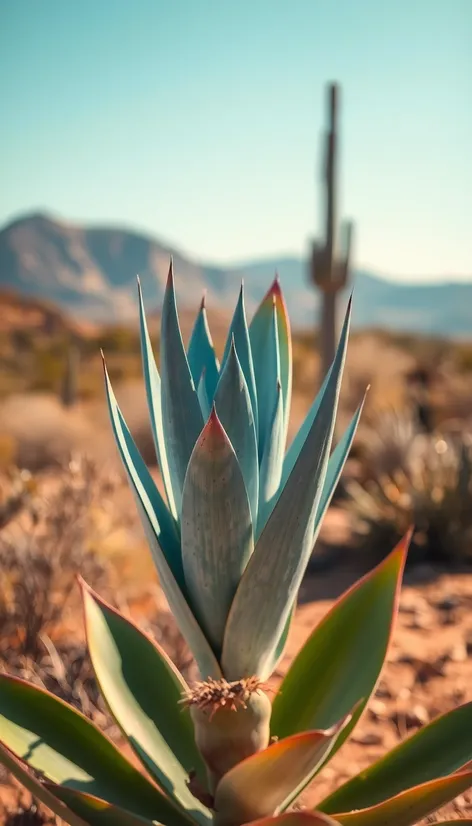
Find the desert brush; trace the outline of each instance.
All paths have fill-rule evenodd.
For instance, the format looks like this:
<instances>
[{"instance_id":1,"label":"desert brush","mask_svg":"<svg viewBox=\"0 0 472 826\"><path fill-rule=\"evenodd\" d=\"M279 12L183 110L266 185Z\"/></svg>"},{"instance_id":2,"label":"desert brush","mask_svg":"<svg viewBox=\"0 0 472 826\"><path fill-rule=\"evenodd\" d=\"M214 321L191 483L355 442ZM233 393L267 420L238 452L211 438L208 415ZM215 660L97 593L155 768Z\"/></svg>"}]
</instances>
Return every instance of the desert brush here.
<instances>
[{"instance_id":1,"label":"desert brush","mask_svg":"<svg viewBox=\"0 0 472 826\"><path fill-rule=\"evenodd\" d=\"M390 415L378 417L373 434L369 433L364 458L366 477L362 482L352 480L346 486L347 498L344 504L351 516L358 546L373 559L387 546L398 541L410 523L415 525L409 556L410 563L427 561L448 566L470 565L472 561L472 444L469 433L424 433L417 429L413 420L407 416Z\"/></svg>"},{"instance_id":2,"label":"desert brush","mask_svg":"<svg viewBox=\"0 0 472 826\"><path fill-rule=\"evenodd\" d=\"M160 371L156 367L140 296L143 366L153 432L166 495L162 496L137 450L106 376L106 387L113 430L168 602L199 667L200 681L189 686L157 643L82 583L87 641L98 684L110 711L121 730L126 747L116 747L89 719L53 695L14 677L0 675L0 759L33 794L72 826L188 826L256 824L260 826L407 826L418 822L472 785L472 703L441 716L308 810L293 809L300 794L342 745L358 721L378 681L392 631L409 536L333 605L295 658L274 698L266 685L283 652L302 577L353 438L362 404L332 453L331 445L349 330L350 306L330 371L297 436L285 452L292 380L290 326L280 286L275 280L248 327L242 291L232 321L221 366L215 355L203 303L186 353L180 332L171 268L162 309Z\"/></svg>"}]
</instances>

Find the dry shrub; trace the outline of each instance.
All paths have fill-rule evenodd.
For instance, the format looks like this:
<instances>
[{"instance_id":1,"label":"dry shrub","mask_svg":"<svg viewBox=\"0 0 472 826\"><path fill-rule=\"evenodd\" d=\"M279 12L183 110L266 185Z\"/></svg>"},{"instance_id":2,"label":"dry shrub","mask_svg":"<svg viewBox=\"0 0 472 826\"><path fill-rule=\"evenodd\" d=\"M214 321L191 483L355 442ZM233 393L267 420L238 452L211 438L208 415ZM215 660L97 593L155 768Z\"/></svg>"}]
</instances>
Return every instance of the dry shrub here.
<instances>
[{"instance_id":1,"label":"dry shrub","mask_svg":"<svg viewBox=\"0 0 472 826\"><path fill-rule=\"evenodd\" d=\"M405 415L383 414L367 434L364 447L363 479L349 481L346 486L348 497L346 505L353 519L353 526L359 545L370 557L379 558L402 537L411 525L415 528L409 556L409 564L424 561L456 566L470 565L472 560L472 439L466 434L424 433Z\"/></svg>"},{"instance_id":2,"label":"dry shrub","mask_svg":"<svg viewBox=\"0 0 472 826\"><path fill-rule=\"evenodd\" d=\"M92 426L83 415L79 409L65 410L54 396L42 395L10 396L3 402L0 412L0 432L14 441L16 448L16 464L20 467L35 471L53 466L57 467L64 464L72 452L82 450L90 442L93 432Z\"/></svg>"},{"instance_id":3,"label":"dry shrub","mask_svg":"<svg viewBox=\"0 0 472 826\"><path fill-rule=\"evenodd\" d=\"M401 407L404 401L404 378L406 374L414 365L415 361L410 354L387 342L377 335L368 333L354 335L348 350L345 375L346 379L341 399L341 404L351 410L356 408L368 384L371 386L367 408L381 410L392 406Z\"/></svg>"},{"instance_id":4,"label":"dry shrub","mask_svg":"<svg viewBox=\"0 0 472 826\"><path fill-rule=\"evenodd\" d=\"M87 717L92 720L104 731L115 740L120 738L120 732L104 703L97 684L87 647L84 643L61 641L56 646L46 634L42 633L39 640L38 650L34 658L19 651L10 652L8 656L8 665L0 660L0 670L30 682L51 692L77 709Z\"/></svg>"},{"instance_id":5,"label":"dry shrub","mask_svg":"<svg viewBox=\"0 0 472 826\"><path fill-rule=\"evenodd\" d=\"M31 500L31 494L34 489L35 485L34 481L29 471L21 471L14 467L0 475L0 530L6 527L27 505Z\"/></svg>"},{"instance_id":6,"label":"dry shrub","mask_svg":"<svg viewBox=\"0 0 472 826\"><path fill-rule=\"evenodd\" d=\"M95 502L104 502L112 493L116 484L114 477L103 477L91 460L79 458L70 461L56 482L50 481L51 491L32 503L24 517L0 535L0 619L3 630L3 639L25 654L36 655L40 648L40 634L48 631L62 618L75 587L77 574L83 575L90 583L100 587L106 583L108 570L103 560L99 558L94 547L94 531L102 528L94 525L93 506Z\"/></svg>"}]
</instances>

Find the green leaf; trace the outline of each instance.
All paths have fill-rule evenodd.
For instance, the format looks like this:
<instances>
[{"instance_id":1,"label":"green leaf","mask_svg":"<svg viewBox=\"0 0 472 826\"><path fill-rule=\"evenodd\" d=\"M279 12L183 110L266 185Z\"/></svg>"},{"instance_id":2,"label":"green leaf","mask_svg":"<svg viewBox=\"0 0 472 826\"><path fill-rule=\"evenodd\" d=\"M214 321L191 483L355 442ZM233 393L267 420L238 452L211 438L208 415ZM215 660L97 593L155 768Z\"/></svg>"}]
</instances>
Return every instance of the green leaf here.
<instances>
[{"instance_id":1,"label":"green leaf","mask_svg":"<svg viewBox=\"0 0 472 826\"><path fill-rule=\"evenodd\" d=\"M282 815L275 815L275 817L262 817L258 820L252 820L244 826L340 826L336 821L321 812L296 811L298 812L287 812Z\"/></svg>"},{"instance_id":2,"label":"green leaf","mask_svg":"<svg viewBox=\"0 0 472 826\"><path fill-rule=\"evenodd\" d=\"M48 790L72 809L86 819L86 823L90 826L161 826L158 821L143 818L92 795L68 788L58 786L54 784L46 784Z\"/></svg>"},{"instance_id":3,"label":"green leaf","mask_svg":"<svg viewBox=\"0 0 472 826\"><path fill-rule=\"evenodd\" d=\"M203 371L199 380L197 390L197 394L200 405L201 410L204 418L206 420L210 414L211 410L211 405L210 400L208 396L206 384L205 379L205 371Z\"/></svg>"},{"instance_id":4,"label":"green leaf","mask_svg":"<svg viewBox=\"0 0 472 826\"><path fill-rule=\"evenodd\" d=\"M175 534L175 527L149 472L133 441L116 402L106 370L105 375L109 408L116 442L132 489L148 543L160 578L160 582L180 630L190 646L202 675L217 677L221 676L221 671L212 651L187 602L181 554L179 541ZM164 534L163 525L167 526Z\"/></svg>"},{"instance_id":5,"label":"green leaf","mask_svg":"<svg viewBox=\"0 0 472 826\"><path fill-rule=\"evenodd\" d=\"M274 303L267 323L266 336L260 351L253 354L256 371L256 382L259 418L258 445L259 457L261 461L270 435L274 411L277 402L278 388L280 384L280 356L276 308Z\"/></svg>"},{"instance_id":6,"label":"green leaf","mask_svg":"<svg viewBox=\"0 0 472 826\"><path fill-rule=\"evenodd\" d=\"M233 342L221 373L215 397L215 406L219 418L234 450L239 463L245 484L250 505L253 524L256 525L259 494L259 473L256 428L248 388L233 340Z\"/></svg>"},{"instance_id":7,"label":"green leaf","mask_svg":"<svg viewBox=\"0 0 472 826\"><path fill-rule=\"evenodd\" d=\"M287 452L283 461L278 491L272 498L265 510L264 523L260 518L260 525L263 526L271 514L304 447L308 434L313 426L325 396L334 365L332 365L311 408ZM329 505L351 446L362 410L363 403L358 410L339 443L333 451L329 459L319 506L315 521L313 536L314 543L320 528L322 520ZM350 318L350 310L348 306L340 341L347 332Z\"/></svg>"},{"instance_id":8,"label":"green leaf","mask_svg":"<svg viewBox=\"0 0 472 826\"><path fill-rule=\"evenodd\" d=\"M273 306L275 305L277 322L280 365L280 379L284 404L285 440L289 421L292 385L292 346L290 324L288 313L277 274L274 281L258 307L249 327L249 332L255 368L257 363L257 372L259 376L264 370L264 365L261 356L267 334L267 324L270 319Z\"/></svg>"},{"instance_id":9,"label":"green leaf","mask_svg":"<svg viewBox=\"0 0 472 826\"><path fill-rule=\"evenodd\" d=\"M176 526L148 469L138 450L124 419L115 396L104 361L105 386L109 411L114 437L130 485L136 499L145 513L145 524L149 524L149 528L155 536L175 579L182 590L185 586L179 538L176 530Z\"/></svg>"},{"instance_id":10,"label":"green leaf","mask_svg":"<svg viewBox=\"0 0 472 826\"><path fill-rule=\"evenodd\" d=\"M339 826L336 821L320 812L295 811L271 817L262 818L245 825L248 826Z\"/></svg>"},{"instance_id":11,"label":"green leaf","mask_svg":"<svg viewBox=\"0 0 472 826\"><path fill-rule=\"evenodd\" d=\"M77 815L66 807L57 797L52 794L46 786L35 777L24 762L20 760L4 745L0 742L0 763L9 770L14 777L29 791L34 798L47 806L52 811L72 826L88 826L88 824Z\"/></svg>"},{"instance_id":12,"label":"green leaf","mask_svg":"<svg viewBox=\"0 0 472 826\"><path fill-rule=\"evenodd\" d=\"M202 782L205 777L205 770L194 739L193 725L188 710L180 704L187 685L164 651L132 623L100 598L82 581L82 587L88 648L100 690L112 714L135 752L163 788L197 818L197 813L204 813L199 822L208 822L208 810L197 801L186 786L190 770L197 770Z\"/></svg>"},{"instance_id":13,"label":"green leaf","mask_svg":"<svg viewBox=\"0 0 472 826\"><path fill-rule=\"evenodd\" d=\"M224 775L217 787L215 798L215 810L225 814L231 812L231 820L237 824L276 813L288 807L297 795L299 788L303 788L310 780L316 769L329 751L347 720L347 718L329 730L308 732L284 739L245 759Z\"/></svg>"},{"instance_id":14,"label":"green leaf","mask_svg":"<svg viewBox=\"0 0 472 826\"><path fill-rule=\"evenodd\" d=\"M233 340L238 357L245 379L251 403L252 413L255 425L256 435L258 432L258 408L253 357L246 316L244 297L244 287L241 283L241 289L226 341L224 354L222 362L222 371L229 356Z\"/></svg>"},{"instance_id":15,"label":"green leaf","mask_svg":"<svg viewBox=\"0 0 472 826\"><path fill-rule=\"evenodd\" d=\"M178 514L175 499L175 495L170 472L164 435L161 405L161 380L158 372L149 334L145 313L141 285L138 278L138 290L140 321L140 335L143 370L148 405L153 436L158 462L162 477L169 508L174 520L178 521Z\"/></svg>"},{"instance_id":16,"label":"green leaf","mask_svg":"<svg viewBox=\"0 0 472 826\"><path fill-rule=\"evenodd\" d=\"M382 758L340 787L320 804L321 808L329 813L364 808L377 804L387 797L392 797L415 785L425 783L448 775L464 767L472 758L472 702L455 709L437 718L397 746Z\"/></svg>"},{"instance_id":17,"label":"green leaf","mask_svg":"<svg viewBox=\"0 0 472 826\"><path fill-rule=\"evenodd\" d=\"M314 728L328 728L357 705L351 721L342 733L333 752L338 749L359 718L379 677L388 647L395 615L409 538L407 536L383 562L342 595L316 628L292 663L274 700L271 727L272 733L280 737Z\"/></svg>"},{"instance_id":18,"label":"green leaf","mask_svg":"<svg viewBox=\"0 0 472 826\"><path fill-rule=\"evenodd\" d=\"M157 787L149 781L126 760L108 738L103 735L94 724L77 711L49 693L19 679L0 675L0 741L19 758L27 762L30 767L42 773L47 780L98 796L111 803L129 810L143 817L161 819L169 826L184 826L188 819Z\"/></svg>"},{"instance_id":19,"label":"green leaf","mask_svg":"<svg viewBox=\"0 0 472 826\"><path fill-rule=\"evenodd\" d=\"M290 631L292 621L296 611L297 604L296 599L290 612L284 628L272 657L267 666L267 672L270 674L274 673L281 659L282 659Z\"/></svg>"},{"instance_id":20,"label":"green leaf","mask_svg":"<svg viewBox=\"0 0 472 826\"><path fill-rule=\"evenodd\" d=\"M335 365L317 417L284 489L261 534L238 587L230 612L225 633L222 657L223 670L227 679L237 679L255 674L265 679L294 603L312 550L314 524L323 486L329 456L347 344L349 317L349 309L336 356ZM310 726L310 728L325 728L330 726Z\"/></svg>"},{"instance_id":21,"label":"green leaf","mask_svg":"<svg viewBox=\"0 0 472 826\"><path fill-rule=\"evenodd\" d=\"M276 399L261 461L260 474L259 511L257 533L259 537L273 508L273 503L279 491L284 454L285 435L282 390L278 382Z\"/></svg>"},{"instance_id":22,"label":"green leaf","mask_svg":"<svg viewBox=\"0 0 472 826\"><path fill-rule=\"evenodd\" d=\"M205 304L205 299L203 298L201 304L190 339L187 354L188 362L195 386L198 387L199 382L203 372L206 393L211 405L219 378L219 363L216 356L208 322Z\"/></svg>"},{"instance_id":23,"label":"green leaf","mask_svg":"<svg viewBox=\"0 0 472 826\"><path fill-rule=\"evenodd\" d=\"M214 409L192 453L184 486L182 506L182 549L185 577L192 605L202 628L216 653L221 650L225 625L231 603L242 573L253 550L253 534L251 514L246 489L238 460Z\"/></svg>"},{"instance_id":24,"label":"green leaf","mask_svg":"<svg viewBox=\"0 0 472 826\"><path fill-rule=\"evenodd\" d=\"M436 811L472 786L472 772L465 772L448 776L419 785L371 807L356 811L333 815L343 826L413 826L421 820Z\"/></svg>"},{"instance_id":25,"label":"green leaf","mask_svg":"<svg viewBox=\"0 0 472 826\"><path fill-rule=\"evenodd\" d=\"M202 429L204 422L195 386L193 381L184 347L177 313L172 266L171 262L162 310L160 351L161 359L161 398L163 426L171 480L178 514L181 509L181 497L188 464L192 451Z\"/></svg>"},{"instance_id":26,"label":"green leaf","mask_svg":"<svg viewBox=\"0 0 472 826\"><path fill-rule=\"evenodd\" d=\"M280 379L282 388L284 403L285 435L285 443L286 441L287 433L290 416L290 410L292 391L292 345L290 321L285 301L277 275L271 288L275 297L275 302L277 318L280 361Z\"/></svg>"}]
</instances>

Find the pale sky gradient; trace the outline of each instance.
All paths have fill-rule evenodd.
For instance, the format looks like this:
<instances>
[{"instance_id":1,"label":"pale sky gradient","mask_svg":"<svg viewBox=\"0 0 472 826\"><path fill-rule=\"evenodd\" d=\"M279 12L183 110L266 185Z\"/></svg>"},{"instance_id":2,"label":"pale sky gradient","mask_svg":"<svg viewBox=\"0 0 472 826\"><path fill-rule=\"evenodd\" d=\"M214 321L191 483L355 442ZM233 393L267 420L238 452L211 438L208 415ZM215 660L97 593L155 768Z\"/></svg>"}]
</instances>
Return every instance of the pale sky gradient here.
<instances>
[{"instance_id":1,"label":"pale sky gradient","mask_svg":"<svg viewBox=\"0 0 472 826\"><path fill-rule=\"evenodd\" d=\"M118 224L146 230L201 260L223 262L307 250L308 240L321 225L314 180L320 166L319 145L324 110L324 84L333 78L342 84L342 212L356 221L355 263L398 278L472 277L472 0L187 0L0 0L0 48L1 152L0 224L25 211L43 209L72 220Z\"/></svg>"}]
</instances>

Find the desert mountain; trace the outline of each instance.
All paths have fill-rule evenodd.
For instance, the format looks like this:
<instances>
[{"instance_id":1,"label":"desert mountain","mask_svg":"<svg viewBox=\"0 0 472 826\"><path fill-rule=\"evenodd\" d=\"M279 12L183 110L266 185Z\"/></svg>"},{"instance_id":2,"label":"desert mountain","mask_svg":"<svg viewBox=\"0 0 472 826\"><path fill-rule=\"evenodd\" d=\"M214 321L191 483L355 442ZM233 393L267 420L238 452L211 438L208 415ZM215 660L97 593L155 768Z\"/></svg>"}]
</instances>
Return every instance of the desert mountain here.
<instances>
[{"instance_id":1,"label":"desert mountain","mask_svg":"<svg viewBox=\"0 0 472 826\"><path fill-rule=\"evenodd\" d=\"M280 275L294 325L301 326L312 324L316 316L317 298L308 281L306 260L295 257L250 261L231 267L222 267L196 262L162 242L144 234L119 228L79 226L54 219L44 214L32 214L12 222L0 231L0 290L12 290L26 297L49 302L82 322L125 321L136 318L136 275L140 275L149 309L158 307L163 297L170 253L173 257L181 306L196 307L204 290L208 290L210 306L227 311L234 303L243 277L249 307L260 299L277 269ZM379 327L447 335L469 335L472 330L472 283L452 283L411 285L389 281L364 271L356 271L353 276L355 299L354 323L358 326Z\"/></svg>"}]
</instances>

